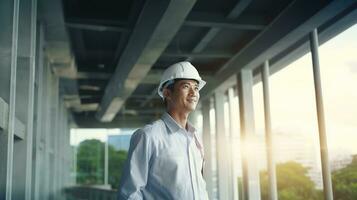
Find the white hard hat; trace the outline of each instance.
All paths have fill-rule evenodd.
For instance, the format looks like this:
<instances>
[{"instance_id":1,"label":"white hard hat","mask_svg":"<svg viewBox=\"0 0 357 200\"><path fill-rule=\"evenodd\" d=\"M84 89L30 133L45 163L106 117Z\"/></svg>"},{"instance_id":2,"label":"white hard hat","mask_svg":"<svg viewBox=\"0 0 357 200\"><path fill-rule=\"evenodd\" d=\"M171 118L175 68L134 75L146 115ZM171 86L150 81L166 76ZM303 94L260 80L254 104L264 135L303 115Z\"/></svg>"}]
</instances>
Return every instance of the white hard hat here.
<instances>
[{"instance_id":1,"label":"white hard hat","mask_svg":"<svg viewBox=\"0 0 357 200\"><path fill-rule=\"evenodd\" d=\"M184 61L172 65L165 70L162 76L159 87L158 88L158 93L160 97L164 98L163 95L163 85L168 81L170 81L176 79L189 79L196 80L198 83L198 89L201 90L206 83L205 81L201 79L198 72L194 66L189 62L188 61Z\"/></svg>"}]
</instances>

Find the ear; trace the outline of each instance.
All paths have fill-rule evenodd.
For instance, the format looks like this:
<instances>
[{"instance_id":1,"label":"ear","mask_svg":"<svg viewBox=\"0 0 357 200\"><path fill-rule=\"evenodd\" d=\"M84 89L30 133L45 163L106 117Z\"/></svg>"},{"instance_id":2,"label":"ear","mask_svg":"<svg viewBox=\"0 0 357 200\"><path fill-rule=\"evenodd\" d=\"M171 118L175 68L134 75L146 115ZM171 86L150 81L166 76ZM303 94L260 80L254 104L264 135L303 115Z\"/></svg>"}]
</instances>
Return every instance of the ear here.
<instances>
[{"instance_id":1,"label":"ear","mask_svg":"<svg viewBox=\"0 0 357 200\"><path fill-rule=\"evenodd\" d=\"M165 99L171 100L171 91L169 89L165 88L163 91L163 95Z\"/></svg>"}]
</instances>

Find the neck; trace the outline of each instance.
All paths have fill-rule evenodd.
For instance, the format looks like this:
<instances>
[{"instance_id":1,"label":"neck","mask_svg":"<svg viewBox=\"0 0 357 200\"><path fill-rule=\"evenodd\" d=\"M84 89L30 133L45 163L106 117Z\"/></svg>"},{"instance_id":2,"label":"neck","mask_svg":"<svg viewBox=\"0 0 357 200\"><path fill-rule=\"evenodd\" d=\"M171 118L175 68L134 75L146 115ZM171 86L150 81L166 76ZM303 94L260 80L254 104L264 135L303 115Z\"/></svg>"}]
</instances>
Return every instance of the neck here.
<instances>
[{"instance_id":1,"label":"neck","mask_svg":"<svg viewBox=\"0 0 357 200\"><path fill-rule=\"evenodd\" d=\"M189 114L188 112L180 112L173 110L168 110L168 114L183 128L186 129L186 126Z\"/></svg>"}]
</instances>

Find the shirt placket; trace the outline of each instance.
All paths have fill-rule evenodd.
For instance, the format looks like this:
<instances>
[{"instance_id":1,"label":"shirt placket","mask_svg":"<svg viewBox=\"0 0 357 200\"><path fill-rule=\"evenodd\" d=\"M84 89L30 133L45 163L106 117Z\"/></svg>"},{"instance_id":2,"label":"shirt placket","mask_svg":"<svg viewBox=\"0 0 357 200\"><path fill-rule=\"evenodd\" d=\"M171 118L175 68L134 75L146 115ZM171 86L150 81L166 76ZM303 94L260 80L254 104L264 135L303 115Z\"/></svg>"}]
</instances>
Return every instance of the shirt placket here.
<instances>
[{"instance_id":1,"label":"shirt placket","mask_svg":"<svg viewBox=\"0 0 357 200\"><path fill-rule=\"evenodd\" d=\"M188 135L188 133L186 133L187 143L187 149L189 161L189 166L191 179L191 183L193 192L193 195L194 199L198 199L198 193L197 182L196 169L196 165L193 146L194 144L194 142L192 142L192 137L191 139Z\"/></svg>"},{"instance_id":2,"label":"shirt placket","mask_svg":"<svg viewBox=\"0 0 357 200\"><path fill-rule=\"evenodd\" d=\"M196 148L194 142L191 142L190 147L190 154L192 166L191 168L193 176L193 183L195 199L199 199L199 194L198 196L199 190L198 185L199 187L198 178L198 173L199 173L197 169L198 169L197 164L195 152L196 153L194 148Z\"/></svg>"}]
</instances>

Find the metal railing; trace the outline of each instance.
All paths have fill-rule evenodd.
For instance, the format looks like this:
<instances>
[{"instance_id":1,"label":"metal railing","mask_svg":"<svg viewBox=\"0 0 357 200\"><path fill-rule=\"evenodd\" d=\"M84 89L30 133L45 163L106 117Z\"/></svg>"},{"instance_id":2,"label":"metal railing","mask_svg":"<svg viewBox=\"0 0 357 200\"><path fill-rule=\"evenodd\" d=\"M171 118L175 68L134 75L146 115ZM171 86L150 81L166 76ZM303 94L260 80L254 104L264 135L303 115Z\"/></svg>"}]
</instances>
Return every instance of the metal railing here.
<instances>
[{"instance_id":1,"label":"metal railing","mask_svg":"<svg viewBox=\"0 0 357 200\"><path fill-rule=\"evenodd\" d=\"M64 192L67 200L116 200L117 198L117 190L109 189L104 187L98 186L73 186L64 189Z\"/></svg>"}]
</instances>

